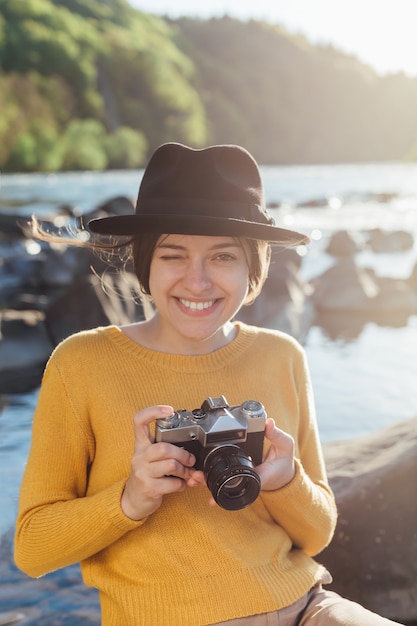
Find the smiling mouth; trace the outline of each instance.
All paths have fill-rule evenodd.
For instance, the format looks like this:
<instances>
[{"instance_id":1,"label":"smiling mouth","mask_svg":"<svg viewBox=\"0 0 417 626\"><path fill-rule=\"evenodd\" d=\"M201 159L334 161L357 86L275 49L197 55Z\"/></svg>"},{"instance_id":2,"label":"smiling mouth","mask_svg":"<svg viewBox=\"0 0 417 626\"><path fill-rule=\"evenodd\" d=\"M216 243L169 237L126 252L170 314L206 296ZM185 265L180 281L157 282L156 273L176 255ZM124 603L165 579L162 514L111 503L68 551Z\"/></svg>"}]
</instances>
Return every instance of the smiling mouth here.
<instances>
[{"instance_id":1,"label":"smiling mouth","mask_svg":"<svg viewBox=\"0 0 417 626\"><path fill-rule=\"evenodd\" d=\"M213 300L201 302L189 301L184 299L178 298L179 302L185 307L193 311L201 311L207 309L211 307L215 304L216 300Z\"/></svg>"}]
</instances>

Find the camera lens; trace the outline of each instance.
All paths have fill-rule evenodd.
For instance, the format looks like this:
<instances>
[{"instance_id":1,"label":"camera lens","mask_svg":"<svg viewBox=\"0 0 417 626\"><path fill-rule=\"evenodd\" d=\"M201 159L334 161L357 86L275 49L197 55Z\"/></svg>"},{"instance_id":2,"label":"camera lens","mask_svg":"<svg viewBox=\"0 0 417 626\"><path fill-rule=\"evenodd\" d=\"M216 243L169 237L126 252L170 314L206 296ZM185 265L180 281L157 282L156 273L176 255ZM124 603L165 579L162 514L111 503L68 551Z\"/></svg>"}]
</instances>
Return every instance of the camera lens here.
<instances>
[{"instance_id":1,"label":"camera lens","mask_svg":"<svg viewBox=\"0 0 417 626\"><path fill-rule=\"evenodd\" d=\"M251 460L240 447L232 444L227 444L211 450L204 460L204 471L207 485L217 503L223 508L229 510L241 510L250 504L258 497L260 490L260 479L258 474L255 470Z\"/></svg>"}]
</instances>

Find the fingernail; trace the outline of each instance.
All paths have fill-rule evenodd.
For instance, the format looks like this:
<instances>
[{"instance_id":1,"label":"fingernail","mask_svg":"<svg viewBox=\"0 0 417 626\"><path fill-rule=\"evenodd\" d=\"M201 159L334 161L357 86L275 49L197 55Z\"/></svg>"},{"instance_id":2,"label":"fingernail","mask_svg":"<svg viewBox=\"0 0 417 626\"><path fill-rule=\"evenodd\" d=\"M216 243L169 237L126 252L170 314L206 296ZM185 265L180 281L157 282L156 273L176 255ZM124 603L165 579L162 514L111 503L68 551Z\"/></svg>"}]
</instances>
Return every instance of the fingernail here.
<instances>
[{"instance_id":1,"label":"fingernail","mask_svg":"<svg viewBox=\"0 0 417 626\"><path fill-rule=\"evenodd\" d=\"M172 407L168 406L160 406L160 412L166 415L171 415L174 413L174 409Z\"/></svg>"}]
</instances>

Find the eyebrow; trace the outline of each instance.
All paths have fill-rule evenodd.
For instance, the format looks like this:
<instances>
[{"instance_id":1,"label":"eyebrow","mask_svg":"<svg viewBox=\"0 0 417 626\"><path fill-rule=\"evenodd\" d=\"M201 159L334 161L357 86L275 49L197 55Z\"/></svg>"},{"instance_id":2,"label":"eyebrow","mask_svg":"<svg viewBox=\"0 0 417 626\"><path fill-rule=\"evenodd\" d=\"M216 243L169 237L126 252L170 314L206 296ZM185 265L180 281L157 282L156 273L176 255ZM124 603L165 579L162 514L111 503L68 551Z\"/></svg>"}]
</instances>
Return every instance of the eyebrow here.
<instances>
[{"instance_id":1,"label":"eyebrow","mask_svg":"<svg viewBox=\"0 0 417 626\"><path fill-rule=\"evenodd\" d=\"M241 248L241 245L239 243L231 242L225 242L223 243L215 244L209 249L212 250L222 249L229 248ZM157 246L158 249L165 248L165 249L182 250L187 250L186 246L170 243L165 243L163 242Z\"/></svg>"}]
</instances>

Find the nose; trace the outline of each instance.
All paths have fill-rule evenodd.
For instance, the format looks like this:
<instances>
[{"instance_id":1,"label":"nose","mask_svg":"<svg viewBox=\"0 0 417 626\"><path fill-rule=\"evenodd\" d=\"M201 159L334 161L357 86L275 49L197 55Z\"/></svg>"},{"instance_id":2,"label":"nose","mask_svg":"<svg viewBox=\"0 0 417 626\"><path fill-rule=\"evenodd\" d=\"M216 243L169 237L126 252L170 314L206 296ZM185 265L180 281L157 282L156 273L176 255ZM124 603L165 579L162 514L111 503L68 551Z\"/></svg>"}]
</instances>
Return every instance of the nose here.
<instances>
[{"instance_id":1,"label":"nose","mask_svg":"<svg viewBox=\"0 0 417 626\"><path fill-rule=\"evenodd\" d=\"M189 263L184 274L182 282L189 291L190 293L199 294L204 292L211 288L212 282L208 269L204 260L197 259Z\"/></svg>"}]
</instances>

